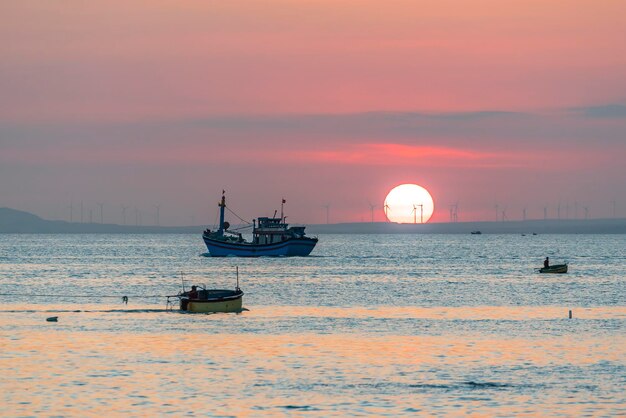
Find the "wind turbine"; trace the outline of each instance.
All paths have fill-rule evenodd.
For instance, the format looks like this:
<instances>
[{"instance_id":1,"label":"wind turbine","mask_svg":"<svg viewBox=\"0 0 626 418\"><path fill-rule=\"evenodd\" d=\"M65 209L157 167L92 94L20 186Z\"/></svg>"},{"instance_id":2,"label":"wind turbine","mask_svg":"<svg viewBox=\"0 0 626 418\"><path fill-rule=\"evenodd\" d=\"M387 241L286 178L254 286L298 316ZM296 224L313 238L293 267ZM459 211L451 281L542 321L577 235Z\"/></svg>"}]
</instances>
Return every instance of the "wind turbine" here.
<instances>
[{"instance_id":1,"label":"wind turbine","mask_svg":"<svg viewBox=\"0 0 626 418\"><path fill-rule=\"evenodd\" d=\"M525 206L523 209L523 221L526 221L527 217L527 209Z\"/></svg>"},{"instance_id":2,"label":"wind turbine","mask_svg":"<svg viewBox=\"0 0 626 418\"><path fill-rule=\"evenodd\" d=\"M368 201L368 204L370 208L371 216L371 223L375 222L374 221L374 210L376 206L377 205L375 205Z\"/></svg>"},{"instance_id":3,"label":"wind turbine","mask_svg":"<svg viewBox=\"0 0 626 418\"><path fill-rule=\"evenodd\" d=\"M583 210L584 208L585 216L585 220L588 220L589 214L589 207L584 207Z\"/></svg>"},{"instance_id":4,"label":"wind turbine","mask_svg":"<svg viewBox=\"0 0 626 418\"><path fill-rule=\"evenodd\" d=\"M416 224L416 213L418 205L421 209L421 212L420 223L423 223L423 204L417 204L419 205L413 204L413 209L412 213L414 214L414 224Z\"/></svg>"},{"instance_id":5,"label":"wind turbine","mask_svg":"<svg viewBox=\"0 0 626 418\"><path fill-rule=\"evenodd\" d=\"M496 223L498 220L499 210L499 206L496 202L495 206L496 218Z\"/></svg>"},{"instance_id":6,"label":"wind turbine","mask_svg":"<svg viewBox=\"0 0 626 418\"><path fill-rule=\"evenodd\" d=\"M153 206L156 208L156 225L159 226L160 226L160 209L161 205L159 204Z\"/></svg>"},{"instance_id":7,"label":"wind turbine","mask_svg":"<svg viewBox=\"0 0 626 418\"><path fill-rule=\"evenodd\" d=\"M81 213L80 217L81 221L82 224L84 220L83 202L81 199L80 207Z\"/></svg>"},{"instance_id":8,"label":"wind turbine","mask_svg":"<svg viewBox=\"0 0 626 418\"><path fill-rule=\"evenodd\" d=\"M508 219L506 215L506 209L505 207L502 211L502 221L504 222L505 220L509 220Z\"/></svg>"},{"instance_id":9,"label":"wind turbine","mask_svg":"<svg viewBox=\"0 0 626 418\"><path fill-rule=\"evenodd\" d=\"M547 206L544 206L543 210L544 216L544 220L547 220L547 210L548 210Z\"/></svg>"},{"instance_id":10,"label":"wind turbine","mask_svg":"<svg viewBox=\"0 0 626 418\"><path fill-rule=\"evenodd\" d=\"M71 201L69 206L66 208L68 208L70 212L69 213L69 222L72 223L73 221L73 201Z\"/></svg>"},{"instance_id":11,"label":"wind turbine","mask_svg":"<svg viewBox=\"0 0 626 418\"><path fill-rule=\"evenodd\" d=\"M386 203L384 205L384 211L387 218L387 221L390 222L389 215L388 215L391 210L390 206Z\"/></svg>"},{"instance_id":12,"label":"wind turbine","mask_svg":"<svg viewBox=\"0 0 626 418\"><path fill-rule=\"evenodd\" d=\"M321 205L326 209L326 224L329 224L329 212L330 204Z\"/></svg>"},{"instance_id":13,"label":"wind turbine","mask_svg":"<svg viewBox=\"0 0 626 418\"><path fill-rule=\"evenodd\" d=\"M451 204L450 207L450 222L458 222L458 200L455 204Z\"/></svg>"},{"instance_id":14,"label":"wind turbine","mask_svg":"<svg viewBox=\"0 0 626 418\"><path fill-rule=\"evenodd\" d=\"M122 206L122 211L123 225L126 225L126 210L130 208L129 206Z\"/></svg>"},{"instance_id":15,"label":"wind turbine","mask_svg":"<svg viewBox=\"0 0 626 418\"><path fill-rule=\"evenodd\" d=\"M140 218L139 211L137 207L134 208L135 216L135 225L138 226L139 226L140 222Z\"/></svg>"},{"instance_id":16,"label":"wind turbine","mask_svg":"<svg viewBox=\"0 0 626 418\"><path fill-rule=\"evenodd\" d=\"M100 212L101 224L103 224L103 207L104 203L97 202L99 203L95 203L100 207Z\"/></svg>"}]
</instances>

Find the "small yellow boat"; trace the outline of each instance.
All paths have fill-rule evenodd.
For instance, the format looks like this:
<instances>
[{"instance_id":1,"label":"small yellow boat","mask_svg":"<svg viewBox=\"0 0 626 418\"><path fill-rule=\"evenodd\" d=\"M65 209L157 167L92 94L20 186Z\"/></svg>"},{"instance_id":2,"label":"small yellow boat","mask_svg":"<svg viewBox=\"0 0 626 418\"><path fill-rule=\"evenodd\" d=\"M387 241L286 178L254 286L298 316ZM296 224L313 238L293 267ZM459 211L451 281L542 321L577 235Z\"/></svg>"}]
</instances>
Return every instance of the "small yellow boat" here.
<instances>
[{"instance_id":1,"label":"small yellow boat","mask_svg":"<svg viewBox=\"0 0 626 418\"><path fill-rule=\"evenodd\" d=\"M183 291L177 295L168 297L168 306L172 306L169 300L170 297L176 297L180 299L180 311L199 313L213 313L222 312L226 313L235 312L240 312L243 310L242 301L244 293L239 287L239 283L238 266L236 270L237 276L237 280L235 290L225 289L208 289L203 285L195 285L191 286L191 290L185 290L187 281L183 279Z\"/></svg>"},{"instance_id":2,"label":"small yellow boat","mask_svg":"<svg viewBox=\"0 0 626 418\"><path fill-rule=\"evenodd\" d=\"M242 312L242 298L244 293L241 289L237 288L235 290L219 289L201 289L197 291L197 297L182 296L180 299L180 309L183 311L199 313L230 312Z\"/></svg>"}]
</instances>

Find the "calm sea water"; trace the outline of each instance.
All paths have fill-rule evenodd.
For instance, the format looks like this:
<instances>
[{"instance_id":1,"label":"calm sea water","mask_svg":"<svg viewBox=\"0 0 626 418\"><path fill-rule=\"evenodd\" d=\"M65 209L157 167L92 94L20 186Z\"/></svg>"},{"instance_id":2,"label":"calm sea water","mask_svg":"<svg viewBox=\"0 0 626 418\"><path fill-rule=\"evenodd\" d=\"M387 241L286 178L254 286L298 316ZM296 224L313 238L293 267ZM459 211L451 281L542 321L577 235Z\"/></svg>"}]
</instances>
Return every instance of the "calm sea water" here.
<instances>
[{"instance_id":1,"label":"calm sea water","mask_svg":"<svg viewBox=\"0 0 626 418\"><path fill-rule=\"evenodd\" d=\"M221 416L481 415L626 416L626 236L620 235L334 235L322 236L311 257L243 259L206 257L200 235L0 235L0 416L190 415ZM213 287L232 288L235 284L235 266L239 267L246 311L240 314L189 314L165 310L166 296L181 290L181 270L187 279ZM545 256L571 264L567 275L539 275L534 272ZM58 316L58 322L45 322L49 316ZM123 295L130 296L128 305L121 304Z\"/></svg>"}]
</instances>

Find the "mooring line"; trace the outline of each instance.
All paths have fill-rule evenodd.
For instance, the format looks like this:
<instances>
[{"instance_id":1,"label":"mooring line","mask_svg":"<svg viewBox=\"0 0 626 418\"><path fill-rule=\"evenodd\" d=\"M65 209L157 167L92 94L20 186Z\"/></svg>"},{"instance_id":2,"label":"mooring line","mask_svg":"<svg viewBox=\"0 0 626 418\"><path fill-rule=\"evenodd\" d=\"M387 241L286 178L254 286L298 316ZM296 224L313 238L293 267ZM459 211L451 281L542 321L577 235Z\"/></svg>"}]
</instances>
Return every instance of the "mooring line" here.
<instances>
[{"instance_id":1,"label":"mooring line","mask_svg":"<svg viewBox=\"0 0 626 418\"><path fill-rule=\"evenodd\" d=\"M128 298L159 298L176 297L179 295L94 295L74 295L66 294L62 295L58 294L34 294L12 293L0 293L0 296L7 296L30 297L61 297L84 298L121 298L119 299Z\"/></svg>"}]
</instances>

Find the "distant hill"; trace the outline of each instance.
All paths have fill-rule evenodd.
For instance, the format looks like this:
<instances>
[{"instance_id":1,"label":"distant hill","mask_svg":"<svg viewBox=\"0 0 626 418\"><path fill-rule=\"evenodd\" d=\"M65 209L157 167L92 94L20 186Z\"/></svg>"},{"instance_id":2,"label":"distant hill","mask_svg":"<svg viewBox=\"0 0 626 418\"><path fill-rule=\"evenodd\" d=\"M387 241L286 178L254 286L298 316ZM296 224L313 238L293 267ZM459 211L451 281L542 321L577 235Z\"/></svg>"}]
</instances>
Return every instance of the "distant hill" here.
<instances>
[{"instance_id":1,"label":"distant hill","mask_svg":"<svg viewBox=\"0 0 626 418\"><path fill-rule=\"evenodd\" d=\"M25 232L29 230L44 228L46 221L36 215L26 212L8 208L0 208L0 232Z\"/></svg>"},{"instance_id":2,"label":"distant hill","mask_svg":"<svg viewBox=\"0 0 626 418\"><path fill-rule=\"evenodd\" d=\"M364 223L317 224L307 226L308 234L412 234L418 233L437 234L468 234L473 231L479 231L483 234L546 234L550 233L559 234L626 234L626 219L605 219L573 220L539 220L492 222L469 222L410 224L398 224L386 222ZM199 234L206 227L200 226L169 227L163 226L139 226L91 223L83 223L45 220L31 213L8 208L0 208L0 233L84 233L147 234L165 233L182 234L190 233Z\"/></svg>"},{"instance_id":3,"label":"distant hill","mask_svg":"<svg viewBox=\"0 0 626 418\"><path fill-rule=\"evenodd\" d=\"M138 226L109 224L68 222L64 221L53 221L45 220L35 215L30 213L9 208L0 208L0 233L108 233L150 234L159 233L176 233L180 234L189 233L200 233L204 228L200 226L173 227L157 226Z\"/></svg>"}]
</instances>

